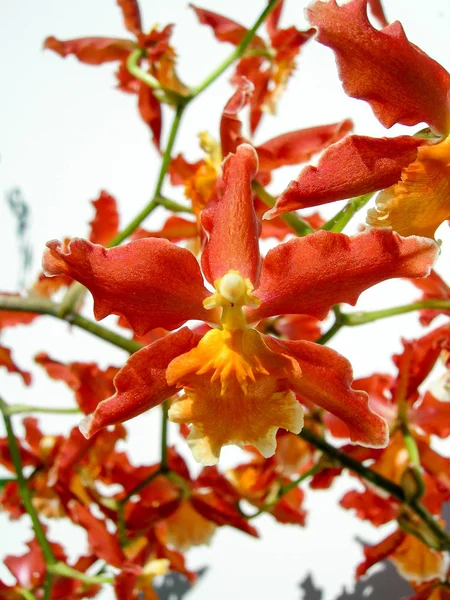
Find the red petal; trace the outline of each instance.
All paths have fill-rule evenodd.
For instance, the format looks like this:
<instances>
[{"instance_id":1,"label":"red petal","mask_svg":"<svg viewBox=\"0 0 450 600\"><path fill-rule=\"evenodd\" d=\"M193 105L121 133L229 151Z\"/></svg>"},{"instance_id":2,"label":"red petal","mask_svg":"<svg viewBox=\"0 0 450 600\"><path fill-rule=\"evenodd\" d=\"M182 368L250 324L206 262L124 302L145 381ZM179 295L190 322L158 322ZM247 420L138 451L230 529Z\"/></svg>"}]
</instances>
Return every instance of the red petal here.
<instances>
[{"instance_id":1,"label":"red petal","mask_svg":"<svg viewBox=\"0 0 450 600\"><path fill-rule=\"evenodd\" d=\"M389 24L384 13L383 7L381 1L382 0L368 0L368 5L373 16L377 20L381 27L387 27Z\"/></svg>"},{"instance_id":2,"label":"red petal","mask_svg":"<svg viewBox=\"0 0 450 600\"><path fill-rule=\"evenodd\" d=\"M318 41L332 48L335 52L341 79L347 95L369 102L376 116L384 126L389 127L396 123L407 125L415 125L421 122L426 122L438 132L448 133L450 126L448 95L450 84L450 75L445 69L407 40L400 22L396 22L381 31L376 30L370 23L367 17L367 0L354 0L339 7L335 0L327 2L315 1L307 11L311 24L318 29Z\"/></svg>"},{"instance_id":3,"label":"red petal","mask_svg":"<svg viewBox=\"0 0 450 600\"><path fill-rule=\"evenodd\" d=\"M138 5L137 0L116 0L123 14L124 23L127 30L136 35L142 32L142 27L140 11Z\"/></svg>"},{"instance_id":4,"label":"red petal","mask_svg":"<svg viewBox=\"0 0 450 600\"><path fill-rule=\"evenodd\" d=\"M240 111L248 104L251 98L254 88L253 84L245 77L238 77L234 82L237 87L237 89L228 101L224 108L220 124L220 137L223 157L225 157L230 153L234 153L239 145L246 142L246 138L242 134L242 123L238 116Z\"/></svg>"},{"instance_id":5,"label":"red petal","mask_svg":"<svg viewBox=\"0 0 450 600\"><path fill-rule=\"evenodd\" d=\"M169 363L176 357L190 350L198 344L200 337L186 327L176 332L168 335L132 355L114 379L116 394L100 403L93 414L84 421L80 427L84 435L89 438L101 429L107 426L128 420L152 408L177 392L176 386L168 386L166 379L166 370Z\"/></svg>"},{"instance_id":6,"label":"red petal","mask_svg":"<svg viewBox=\"0 0 450 600\"><path fill-rule=\"evenodd\" d=\"M0 331L4 328L23 324L25 325L30 323L39 315L35 313L15 311L4 310L0 310ZM6 292L1 292L1 296L14 297L20 297L16 294L13 294Z\"/></svg>"},{"instance_id":7,"label":"red petal","mask_svg":"<svg viewBox=\"0 0 450 600\"><path fill-rule=\"evenodd\" d=\"M374 525L378 527L396 518L397 516L397 508L390 500L383 498L371 490L367 489L362 492L353 490L346 493L340 501L340 505L346 509L355 509L358 518L369 521Z\"/></svg>"},{"instance_id":8,"label":"red petal","mask_svg":"<svg viewBox=\"0 0 450 600\"><path fill-rule=\"evenodd\" d=\"M223 179L225 188L223 197L209 204L202 212L202 224L208 236L208 240L202 254L202 267L206 278L211 283L222 277L230 270L236 270L244 277L249 279L256 287L259 277L261 262L258 239L260 231L260 225L255 213L251 188L251 182L257 171L257 154L249 144L243 144L238 147L236 154L229 155L223 166Z\"/></svg>"},{"instance_id":9,"label":"red petal","mask_svg":"<svg viewBox=\"0 0 450 600\"><path fill-rule=\"evenodd\" d=\"M170 216L159 231L149 231L139 227L132 235L133 239L139 239L147 237L163 238L175 243L182 240L196 238L199 234L197 223L175 216Z\"/></svg>"},{"instance_id":10,"label":"red petal","mask_svg":"<svg viewBox=\"0 0 450 600\"><path fill-rule=\"evenodd\" d=\"M322 231L292 240L269 251L263 263L260 285L255 295L262 300L261 307L248 311L248 319L252 321L271 316L285 314L307 314L323 319L333 305L343 302L354 305L362 291L386 279L405 276L422 277L428 274L438 251L437 245L432 240L412 236L404 239L387 228L369 231L350 237L345 235Z\"/></svg>"},{"instance_id":11,"label":"red petal","mask_svg":"<svg viewBox=\"0 0 450 600\"><path fill-rule=\"evenodd\" d=\"M238 45L248 31L248 29L228 18L211 11L197 7L190 3L190 6L195 12L200 22L210 27L213 31L214 35L219 42L228 42L234 45ZM260 47L264 47L264 41L258 36L254 36L250 44L250 48Z\"/></svg>"},{"instance_id":12,"label":"red petal","mask_svg":"<svg viewBox=\"0 0 450 600\"><path fill-rule=\"evenodd\" d=\"M441 277L433 269L426 279L411 280L411 283L424 293L421 300L434 299L439 299L448 300L450 297L450 289ZM435 317L436 317L440 314L450 315L450 311L445 311L442 309L425 309L420 311L420 323L425 326L429 325Z\"/></svg>"},{"instance_id":13,"label":"red petal","mask_svg":"<svg viewBox=\"0 0 450 600\"><path fill-rule=\"evenodd\" d=\"M291 165L295 165L308 160L315 154L344 137L353 127L352 121L347 119L342 122L294 131L278 136L257 147L256 150L258 154L260 171L271 170L284 166Z\"/></svg>"},{"instance_id":14,"label":"red petal","mask_svg":"<svg viewBox=\"0 0 450 600\"><path fill-rule=\"evenodd\" d=\"M99 403L107 397L114 393L113 379L118 372L118 368L114 367L109 367L104 371L100 369L96 363L84 363L78 362L65 364L52 360L46 353L39 353L35 358L35 362L43 367L51 378L63 381L75 392L76 400L82 411L86 414L93 412Z\"/></svg>"},{"instance_id":15,"label":"red petal","mask_svg":"<svg viewBox=\"0 0 450 600\"><path fill-rule=\"evenodd\" d=\"M254 527L250 525L246 519L242 517L236 508L236 505L220 497L213 491L206 492L194 490L190 499L194 509L206 519L211 521L219 525L229 525L245 532L253 536L258 537L258 533Z\"/></svg>"},{"instance_id":16,"label":"red petal","mask_svg":"<svg viewBox=\"0 0 450 600\"><path fill-rule=\"evenodd\" d=\"M126 59L131 52L136 48L136 44L130 40L114 38L95 37L74 39L65 41L59 40L52 36L46 39L44 43L44 48L52 50L64 58L69 55L75 55L77 59L86 64L97 65L107 62L117 61Z\"/></svg>"},{"instance_id":17,"label":"red petal","mask_svg":"<svg viewBox=\"0 0 450 600\"><path fill-rule=\"evenodd\" d=\"M117 209L117 204L115 198L102 189L97 200L92 200L95 210L95 214L94 219L90 222L91 230L89 240L93 243L107 246L117 234L119 230L119 217Z\"/></svg>"},{"instance_id":18,"label":"red petal","mask_svg":"<svg viewBox=\"0 0 450 600\"><path fill-rule=\"evenodd\" d=\"M370 546L365 546L364 549L365 561L357 566L356 577L358 578L365 574L369 568L375 564L388 558L404 540L406 534L400 530L396 530L395 532L377 544Z\"/></svg>"},{"instance_id":19,"label":"red petal","mask_svg":"<svg viewBox=\"0 0 450 600\"><path fill-rule=\"evenodd\" d=\"M384 447L388 441L388 429L385 420L371 410L368 403L368 396L365 392L353 390L351 386L353 379L353 375L350 363L342 356L330 348L306 341L282 341L266 336L265 340L271 349L286 353L297 361L301 369L301 376L290 382L293 389L303 398L318 405L341 419L348 427L352 442L371 447Z\"/></svg>"},{"instance_id":20,"label":"red petal","mask_svg":"<svg viewBox=\"0 0 450 600\"><path fill-rule=\"evenodd\" d=\"M16 373L20 375L25 385L31 385L31 374L20 369L14 362L11 355L11 350L4 347L0 346L0 367L5 367L9 373Z\"/></svg>"},{"instance_id":21,"label":"red petal","mask_svg":"<svg viewBox=\"0 0 450 600\"><path fill-rule=\"evenodd\" d=\"M74 522L82 526L87 531L89 545L94 553L108 564L120 568L125 560L124 555L116 537L107 530L105 522L94 517L88 508L75 501L71 501L69 506L72 518Z\"/></svg>"},{"instance_id":22,"label":"red petal","mask_svg":"<svg viewBox=\"0 0 450 600\"><path fill-rule=\"evenodd\" d=\"M396 138L371 138L363 136L350 136L332 146L323 154L317 166L308 166L303 169L296 180L291 181L285 191L280 195L274 208L266 213L265 218L271 218L290 211L319 205L360 195L389 187L400 180L402 170L417 158L417 149L425 141L404 135Z\"/></svg>"},{"instance_id":23,"label":"red petal","mask_svg":"<svg viewBox=\"0 0 450 600\"><path fill-rule=\"evenodd\" d=\"M203 285L203 279L197 262L192 254L187 250L176 246L165 240L151 239L141 239L123 246L107 249L75 237L66 247L56 240L50 242L42 260L47 275L58 275L65 273L82 283L89 289L94 297L94 313L97 321L110 314L123 315L137 334L141 335L158 326L168 329L174 329L190 319L209 321L212 316L203 308L202 300L210 294Z\"/></svg>"},{"instance_id":24,"label":"red petal","mask_svg":"<svg viewBox=\"0 0 450 600\"><path fill-rule=\"evenodd\" d=\"M447 438L450 434L450 402L437 400L432 394L428 392L424 396L421 402L414 410L410 417L412 422L428 435L436 435L443 439Z\"/></svg>"},{"instance_id":25,"label":"red petal","mask_svg":"<svg viewBox=\"0 0 450 600\"><path fill-rule=\"evenodd\" d=\"M149 127L153 135L153 142L158 150L160 147L160 142L162 127L162 113L160 103L155 96L152 89L148 85L141 83L138 96L138 108L142 119Z\"/></svg>"}]
</instances>

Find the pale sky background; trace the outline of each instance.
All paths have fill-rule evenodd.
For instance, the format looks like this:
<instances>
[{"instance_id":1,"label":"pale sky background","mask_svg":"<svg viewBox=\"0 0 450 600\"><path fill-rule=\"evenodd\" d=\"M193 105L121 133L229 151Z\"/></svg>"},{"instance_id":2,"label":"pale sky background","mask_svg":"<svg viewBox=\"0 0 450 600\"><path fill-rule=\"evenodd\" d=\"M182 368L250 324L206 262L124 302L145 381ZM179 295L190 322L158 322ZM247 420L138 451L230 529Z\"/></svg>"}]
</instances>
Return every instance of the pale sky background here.
<instances>
[{"instance_id":1,"label":"pale sky background","mask_svg":"<svg viewBox=\"0 0 450 600\"><path fill-rule=\"evenodd\" d=\"M20 187L32 211L30 237L34 258L28 284L35 278L47 239L86 235L93 212L90 202L103 188L117 197L123 226L149 201L159 167L159 157L150 142L148 131L137 115L135 98L115 90L114 65L91 67L42 49L43 40L50 34L62 39L91 36L129 37L122 24L120 12L113 0L16 0L0 3L0 42L2 46L0 112L0 290L15 291L20 267L14 220L3 197L14 187ZM319 596L303 595L299 585L310 573L317 588L323 591L322 600L338 600L344 589L353 590L355 565L362 560L361 548L355 537L375 541L390 533L391 525L376 529L336 506L348 484L348 478L325 492L308 492L305 504L309 511L307 528L280 525L266 515L256 521L262 537L259 541L226 527L218 531L210 547L194 549L188 553L188 567L195 569L207 564L210 570L186 597L190 600L217 600L249 598L295 600L317 600ZM293 129L353 118L356 134L386 135L365 103L347 98L340 87L331 50L311 42L302 50L296 75L280 102L277 117L266 116L255 138L256 144ZM34 373L34 387L24 390L17 377L0 372L0 392L8 402L72 406L74 398L64 385L50 380L33 364L33 356L41 350L60 360L97 360L101 366L124 364L126 353L56 320L41 318L31 327L10 329L2 337L2 344L13 348L19 366ZM232 50L230 45L216 43L209 29L198 24L192 10L182 0L141 0L144 28L175 21L174 44L180 55L178 74L189 85L201 82ZM379 370L393 372L391 355L400 350L400 337L414 338L422 333L416 313L339 333L330 345L351 360L357 378ZM450 21L449 0L384 0L388 20L400 19L410 40L449 69L448 37ZM205 129L217 138L220 112L233 90L228 83L229 71L188 108L174 149L192 160L201 158L196 135ZM131 421L129 440L133 461L147 463L158 460L159 436L159 409ZM419 294L407 282L389 282L364 293L357 309L372 310L417 300ZM265 5L264 0L204 0L200 5L251 26ZM30 531L27 520L11 523L0 514L0 554L23 554ZM51 539L61 541L72 556L83 548L84 534L70 525L51 522ZM282 24L305 28L304 0L287 0ZM43 429L51 434L66 431L77 421L76 417L48 417L40 420ZM445 246L435 268L448 280L449 237L446 223L438 232ZM279 170L270 189L274 193L281 191L298 172L298 167ZM226 447L220 464L225 467L245 458L241 450ZM169 198L182 199L182 189L163 187ZM394 127L387 135L419 131L421 126L414 128ZM195 472L198 468L181 441L180 449ZM164 216L161 210L145 224L155 227ZM0 579L11 581L8 571L1 565ZM324 214L331 216L343 205L338 202ZM170 429L170 441L178 439L175 428ZM113 598L111 590L104 591L102 600ZM86 302L85 315L90 316L90 302ZM165 124L170 123L169 110L165 112ZM448 455L450 449L441 444L440 449Z\"/></svg>"}]
</instances>

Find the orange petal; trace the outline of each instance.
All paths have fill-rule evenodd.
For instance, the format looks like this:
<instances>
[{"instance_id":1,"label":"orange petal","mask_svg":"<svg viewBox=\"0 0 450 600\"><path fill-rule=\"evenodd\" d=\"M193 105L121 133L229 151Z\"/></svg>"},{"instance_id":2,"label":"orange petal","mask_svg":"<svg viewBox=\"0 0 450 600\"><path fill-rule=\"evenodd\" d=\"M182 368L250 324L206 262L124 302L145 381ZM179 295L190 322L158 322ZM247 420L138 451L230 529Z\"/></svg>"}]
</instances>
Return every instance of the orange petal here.
<instances>
[{"instance_id":1,"label":"orange petal","mask_svg":"<svg viewBox=\"0 0 450 600\"><path fill-rule=\"evenodd\" d=\"M291 359L282 354L269 350L258 332L251 330L224 331L215 329L207 333L196 348L172 361L167 370L168 384L185 387L186 395L174 401L169 412L169 418L176 423L193 423L188 442L196 459L206 465L215 464L219 458L221 447L227 444L252 444L266 457L273 455L276 447L276 431L281 427L298 434L303 424L302 407L288 389L286 383L290 372L294 371L299 375L299 370Z\"/></svg>"},{"instance_id":2,"label":"orange petal","mask_svg":"<svg viewBox=\"0 0 450 600\"><path fill-rule=\"evenodd\" d=\"M437 228L442 222L450 217L450 137L438 144L419 147L417 159L402 171L401 181L379 194L376 201L376 208L368 211L367 224L376 227L391 227L400 234L404 236L417 235L433 238Z\"/></svg>"}]
</instances>

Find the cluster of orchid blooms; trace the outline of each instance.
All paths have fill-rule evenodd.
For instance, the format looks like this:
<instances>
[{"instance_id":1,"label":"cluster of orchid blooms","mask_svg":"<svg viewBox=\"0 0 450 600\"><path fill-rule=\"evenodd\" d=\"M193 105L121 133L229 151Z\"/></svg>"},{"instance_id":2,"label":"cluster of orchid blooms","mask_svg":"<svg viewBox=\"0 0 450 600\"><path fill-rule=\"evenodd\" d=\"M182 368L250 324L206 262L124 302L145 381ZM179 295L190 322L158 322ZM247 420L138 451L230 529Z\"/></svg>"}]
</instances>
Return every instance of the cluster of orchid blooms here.
<instances>
[{"instance_id":1,"label":"cluster of orchid blooms","mask_svg":"<svg viewBox=\"0 0 450 600\"><path fill-rule=\"evenodd\" d=\"M49 36L44 47L91 65L116 62L118 89L137 96L138 110L164 160L160 179L184 188L185 204L166 200L159 185L152 203L130 227L120 230L116 200L104 190L97 200L89 238L47 242L42 273L27 297L1 295L0 328L28 325L42 314L52 314L131 351L127 363L102 369L94 363L57 361L43 352L34 358L50 378L67 383L85 419L68 433L44 436L35 417L24 417L24 438L16 438L13 428L14 405L0 400L8 435L0 440L0 463L11 475L2 480L0 504L13 520L29 512L36 533L25 556L8 556L4 562L16 579L16 585L0 583L0 599L89 599L110 583L118 599L158 598L153 586L154 576L177 570L194 583L195 574L187 569L183 551L209 541L218 526L229 525L256 537L251 518L264 511L281 523L304 525L306 514L302 506L306 486L327 489L345 468L355 472L365 491L347 491L340 504L376 526L393 521L399 527L377 545L366 547L356 575L361 577L377 562L389 558L412 586L410 600L449 600L450 592L446 556L450 543L441 514L442 505L450 500L450 461L433 450L432 440L450 435L450 379L446 374L431 386L425 381L438 361L446 368L450 355L450 289L433 268L440 253L434 237L437 227L450 217L450 74L407 39L399 22L387 23L379 0L351 0L345 4L315 0L306 11L311 29L280 28L283 0L270 0L257 24L266 26L266 38L217 13L192 6L200 23L209 27L218 41L234 45L234 91L222 111L219 142L203 131L200 138L205 157L195 163L171 154L173 139L160 150L162 120L175 108L174 134L184 111L203 87L192 90L178 78L170 25L143 33L137 0L117 0L132 39L94 37L62 41ZM351 120L290 132L256 146L243 134L242 115L248 115L251 135L285 89L303 44L327 45L334 52L345 93L368 103L383 126L410 125L411 136L375 138L351 134ZM350 362L324 343L352 316L341 312L341 304L355 305L362 291L390 278L408 278L420 291L420 321L427 330L421 338L403 341L403 351L394 357L396 376L378 373L354 381ZM201 470L194 477L177 449L164 440L159 464L135 466L116 444L128 435L124 422L161 404L164 429L168 420L177 424ZM88 553L69 566L62 546L49 541L41 519L67 518L87 531ZM301 166L299 175L275 199L264 190L276 168L304 163L322 152L316 166ZM95 319L118 314L122 335L78 316L86 288L93 295ZM347 208L330 221L295 211L347 199ZM375 204L361 219L361 232L350 237L340 232L347 221L376 191ZM224 472L220 468L220 449L230 443L244 448L243 463ZM173 211L159 231L144 230L139 223L159 204ZM30 384L30 375L14 364L10 349L1 346L0 364ZM278 241L263 257L260 238ZM323 321L334 312L336 322L325 334ZM250 517L242 509L243 499L256 508ZM417 132L413 127L425 123L429 128ZM437 316L444 325L429 327Z\"/></svg>"}]
</instances>

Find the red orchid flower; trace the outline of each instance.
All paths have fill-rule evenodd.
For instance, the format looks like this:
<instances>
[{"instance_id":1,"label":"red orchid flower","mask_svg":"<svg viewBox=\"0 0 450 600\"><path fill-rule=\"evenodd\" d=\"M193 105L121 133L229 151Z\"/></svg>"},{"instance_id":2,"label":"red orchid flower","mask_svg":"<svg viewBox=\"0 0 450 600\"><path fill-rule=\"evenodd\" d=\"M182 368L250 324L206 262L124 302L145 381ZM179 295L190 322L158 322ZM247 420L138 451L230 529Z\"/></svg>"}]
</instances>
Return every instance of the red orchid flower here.
<instances>
[{"instance_id":1,"label":"red orchid flower","mask_svg":"<svg viewBox=\"0 0 450 600\"><path fill-rule=\"evenodd\" d=\"M137 0L118 0L118 5L121 10L125 27L135 37L135 41L130 39L101 37L80 38L63 41L51 36L44 41L44 48L52 50L64 58L70 55L75 56L80 62L91 65L98 65L110 62L119 62L119 68L116 75L119 89L138 96L138 108L141 118L149 127L152 132L155 145L159 148L162 126L162 116L160 102L149 86L131 75L126 66L127 60L131 53L139 48L142 50L148 63L148 72L152 75L167 89L180 94L187 94L188 90L181 82L175 72L175 63L176 55L169 43L174 25L168 25L160 31L155 25L149 33L143 33L141 15Z\"/></svg>"},{"instance_id":2,"label":"red orchid flower","mask_svg":"<svg viewBox=\"0 0 450 600\"><path fill-rule=\"evenodd\" d=\"M265 215L268 219L292 210L319 205L383 189L377 198L376 207L368 212L368 224L375 227L391 227L402 235L421 235L433 238L437 226L450 217L450 74L441 66L408 40L400 23L396 22L379 31L372 26L367 17L367 0L354 0L339 7L334 0L327 2L316 0L308 10L309 22L318 29L318 41L334 50L343 87L348 95L368 102L381 124L388 128L397 123L410 126L426 121L433 133L430 140L407 136L379 139L362 136L350 136L326 150L317 167L306 167L280 196L276 206Z\"/></svg>"},{"instance_id":3,"label":"red orchid flower","mask_svg":"<svg viewBox=\"0 0 450 600\"><path fill-rule=\"evenodd\" d=\"M368 446L384 446L387 441L386 422L368 408L367 394L351 389L352 374L349 362L331 349L306 341L283 341L262 334L250 326L263 318L283 314L306 314L323 319L332 306L341 302L354 304L362 291L387 278L426 276L437 253L437 245L431 240L414 237L403 239L389 230L374 230L353 237L322 231L278 245L262 260L258 243L260 224L254 211L251 183L258 169L256 152L249 144L243 144L225 160L223 171L224 195L207 206L201 216L206 239L201 261L204 277L214 289L214 294L205 287L198 263L190 252L165 240L148 238L108 250L84 240L74 239L67 245L51 240L44 256L44 269L48 275L68 274L85 285L94 296L94 313L98 320L111 313L121 315L140 336L158 325L172 331L192 318L216 325L202 336L185 327L158 340L133 355L115 378L116 394L98 405L94 413L81 424L86 437L109 425L129 419L151 408L184 389L184 394L172 403L168 416L173 422L193 424L187 441L196 458L205 464L216 464L223 444L253 444L266 457L274 454L278 427L297 433L302 429L303 412L295 394L332 412L347 424L352 441Z\"/></svg>"}]
</instances>

